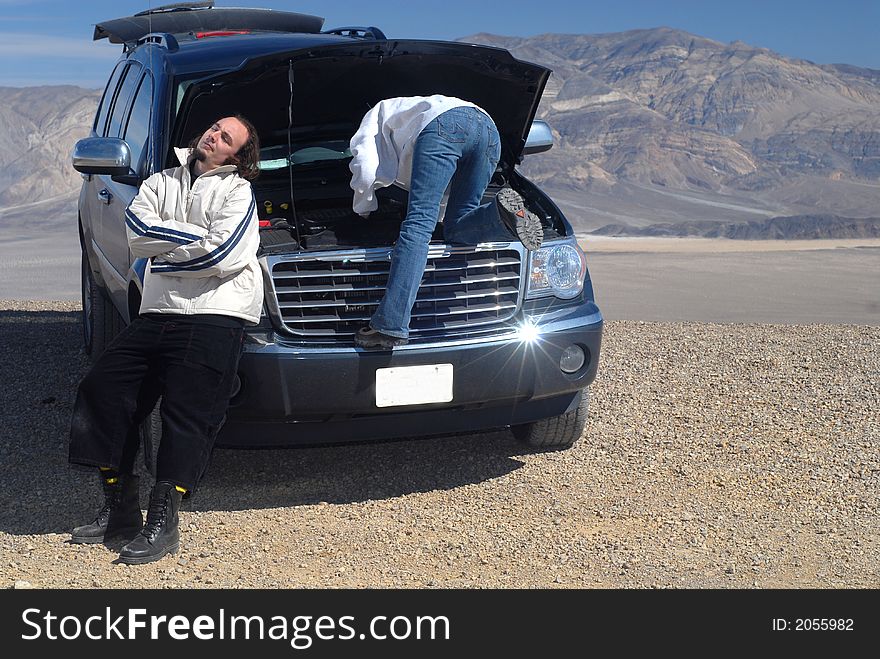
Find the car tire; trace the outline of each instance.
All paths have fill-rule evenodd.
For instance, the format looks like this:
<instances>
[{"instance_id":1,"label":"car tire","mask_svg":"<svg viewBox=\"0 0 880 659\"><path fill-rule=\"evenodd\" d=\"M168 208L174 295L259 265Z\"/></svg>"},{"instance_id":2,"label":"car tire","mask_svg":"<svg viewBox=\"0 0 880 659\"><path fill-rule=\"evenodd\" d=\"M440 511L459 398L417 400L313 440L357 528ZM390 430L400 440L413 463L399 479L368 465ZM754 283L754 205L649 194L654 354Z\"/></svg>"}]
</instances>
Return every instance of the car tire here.
<instances>
[{"instance_id":1,"label":"car tire","mask_svg":"<svg viewBox=\"0 0 880 659\"><path fill-rule=\"evenodd\" d=\"M97 359L117 334L121 331L123 322L121 317L107 297L105 292L95 281L91 270L86 252L83 250L81 257L81 292L83 343L84 351L93 361Z\"/></svg>"},{"instance_id":2,"label":"car tire","mask_svg":"<svg viewBox=\"0 0 880 659\"><path fill-rule=\"evenodd\" d=\"M560 450L570 448L583 434L589 411L589 388L585 388L581 391L579 404L575 409L557 416L525 424L514 426L511 429L516 439L525 444L536 449L553 450Z\"/></svg>"}]
</instances>

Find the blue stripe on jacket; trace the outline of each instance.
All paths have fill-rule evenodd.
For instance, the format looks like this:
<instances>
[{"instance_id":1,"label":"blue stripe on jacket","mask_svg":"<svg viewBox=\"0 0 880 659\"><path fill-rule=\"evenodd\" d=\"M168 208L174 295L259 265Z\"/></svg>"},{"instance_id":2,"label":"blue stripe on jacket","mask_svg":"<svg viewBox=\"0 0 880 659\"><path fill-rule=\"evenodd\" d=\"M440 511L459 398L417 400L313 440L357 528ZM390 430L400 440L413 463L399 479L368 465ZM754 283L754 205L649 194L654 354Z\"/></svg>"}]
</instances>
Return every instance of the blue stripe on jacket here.
<instances>
[{"instance_id":1,"label":"blue stripe on jacket","mask_svg":"<svg viewBox=\"0 0 880 659\"><path fill-rule=\"evenodd\" d=\"M165 227L148 226L133 213L129 207L125 211L126 223L136 234L177 243L185 245L200 240L200 236Z\"/></svg>"},{"instance_id":2,"label":"blue stripe on jacket","mask_svg":"<svg viewBox=\"0 0 880 659\"><path fill-rule=\"evenodd\" d=\"M151 271L163 273L182 271L195 271L207 268L220 262L231 252L244 235L249 222L252 218L256 207L255 199L252 195L252 201L244 217L227 240L208 254L180 263L163 263L151 265Z\"/></svg>"}]
</instances>

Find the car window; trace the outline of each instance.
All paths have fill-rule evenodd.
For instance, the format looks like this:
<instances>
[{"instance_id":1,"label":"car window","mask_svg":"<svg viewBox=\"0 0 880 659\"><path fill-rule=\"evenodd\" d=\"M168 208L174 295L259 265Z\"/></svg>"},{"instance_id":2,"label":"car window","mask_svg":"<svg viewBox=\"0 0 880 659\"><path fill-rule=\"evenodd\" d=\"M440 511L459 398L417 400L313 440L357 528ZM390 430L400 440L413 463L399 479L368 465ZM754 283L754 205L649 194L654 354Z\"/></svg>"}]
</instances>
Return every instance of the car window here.
<instances>
[{"instance_id":1,"label":"car window","mask_svg":"<svg viewBox=\"0 0 880 659\"><path fill-rule=\"evenodd\" d=\"M123 80L116 95L111 112L105 136L110 137L118 137L125 118L129 100L140 79L140 65L132 63L125 72Z\"/></svg>"},{"instance_id":2,"label":"car window","mask_svg":"<svg viewBox=\"0 0 880 659\"><path fill-rule=\"evenodd\" d=\"M104 130L110 106L115 95L115 92L121 75L125 67L125 62L120 62L113 71L106 87L94 122L93 129L98 136L105 136Z\"/></svg>"},{"instance_id":3,"label":"car window","mask_svg":"<svg viewBox=\"0 0 880 659\"><path fill-rule=\"evenodd\" d=\"M131 167L138 172L142 172L142 158L147 149L147 140L149 133L153 91L152 77L149 72L144 75L137 91L123 136L131 149Z\"/></svg>"},{"instance_id":4,"label":"car window","mask_svg":"<svg viewBox=\"0 0 880 659\"><path fill-rule=\"evenodd\" d=\"M175 106L174 111L175 117L179 110L185 94L187 90L193 83L194 79L184 80L177 85L176 90Z\"/></svg>"},{"instance_id":5,"label":"car window","mask_svg":"<svg viewBox=\"0 0 880 659\"><path fill-rule=\"evenodd\" d=\"M174 88L174 114L176 118L186 93L191 86L197 81L206 77L211 77L219 72L213 71L201 71L196 77L184 78L178 78L175 83Z\"/></svg>"}]
</instances>

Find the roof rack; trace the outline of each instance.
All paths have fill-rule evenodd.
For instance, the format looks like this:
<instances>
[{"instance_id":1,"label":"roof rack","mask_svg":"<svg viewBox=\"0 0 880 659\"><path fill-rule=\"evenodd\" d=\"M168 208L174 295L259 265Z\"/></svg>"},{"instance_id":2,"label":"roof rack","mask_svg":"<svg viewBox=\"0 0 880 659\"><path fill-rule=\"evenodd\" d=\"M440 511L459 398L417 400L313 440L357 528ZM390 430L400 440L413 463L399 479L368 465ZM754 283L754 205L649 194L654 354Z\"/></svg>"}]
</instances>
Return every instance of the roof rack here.
<instances>
[{"instance_id":1,"label":"roof rack","mask_svg":"<svg viewBox=\"0 0 880 659\"><path fill-rule=\"evenodd\" d=\"M127 42L124 47L126 53L145 43L154 43L164 47L170 52L178 51L179 44L176 38L171 33L161 33L153 32L138 38L136 42Z\"/></svg>"},{"instance_id":2,"label":"roof rack","mask_svg":"<svg viewBox=\"0 0 880 659\"><path fill-rule=\"evenodd\" d=\"M323 34L333 34L341 36L347 36L356 38L380 40L388 39L381 29L373 26L367 27L350 26L348 27L340 27L322 31Z\"/></svg>"}]
</instances>

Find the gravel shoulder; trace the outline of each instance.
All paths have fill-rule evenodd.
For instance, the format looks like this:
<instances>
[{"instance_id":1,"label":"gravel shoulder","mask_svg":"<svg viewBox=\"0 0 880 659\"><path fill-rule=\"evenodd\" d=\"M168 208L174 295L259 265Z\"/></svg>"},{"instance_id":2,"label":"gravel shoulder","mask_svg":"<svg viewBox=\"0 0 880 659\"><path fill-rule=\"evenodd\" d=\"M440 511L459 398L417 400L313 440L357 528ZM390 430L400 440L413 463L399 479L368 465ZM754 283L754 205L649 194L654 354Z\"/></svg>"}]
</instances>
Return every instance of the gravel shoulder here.
<instances>
[{"instance_id":1,"label":"gravel shoulder","mask_svg":"<svg viewBox=\"0 0 880 659\"><path fill-rule=\"evenodd\" d=\"M880 588L880 519L877 514L880 479L880 327L849 325L801 325L608 322L586 436L567 452L529 453L508 432L340 447L261 451L217 450L202 489L181 511L182 552L144 567L114 564L116 546L67 544L68 532L100 504L95 475L66 465L67 430L75 389L89 365L81 349L78 302L0 302L0 410L0 587L75 588L391 588ZM141 484L144 505L149 482Z\"/></svg>"}]
</instances>

